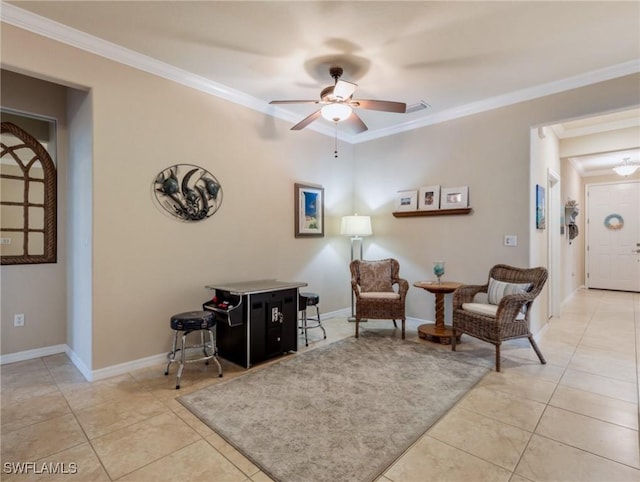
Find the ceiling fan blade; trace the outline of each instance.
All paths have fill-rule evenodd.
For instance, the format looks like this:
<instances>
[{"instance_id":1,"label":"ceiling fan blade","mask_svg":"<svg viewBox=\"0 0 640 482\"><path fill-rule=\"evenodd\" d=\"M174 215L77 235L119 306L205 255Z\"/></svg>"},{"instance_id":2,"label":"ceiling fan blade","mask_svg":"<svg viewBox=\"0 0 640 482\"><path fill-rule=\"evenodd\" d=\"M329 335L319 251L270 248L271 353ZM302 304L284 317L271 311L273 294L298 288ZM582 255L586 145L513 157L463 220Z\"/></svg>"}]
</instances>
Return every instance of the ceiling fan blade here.
<instances>
[{"instance_id":1,"label":"ceiling fan blade","mask_svg":"<svg viewBox=\"0 0 640 482\"><path fill-rule=\"evenodd\" d=\"M338 80L334 88L333 92L333 96L341 100L345 100L352 96L355 91L357 87L357 84L342 80Z\"/></svg>"},{"instance_id":2,"label":"ceiling fan blade","mask_svg":"<svg viewBox=\"0 0 640 482\"><path fill-rule=\"evenodd\" d=\"M358 115L353 111L350 116L344 121L349 127L353 131L357 134L369 130L365 124Z\"/></svg>"},{"instance_id":3,"label":"ceiling fan blade","mask_svg":"<svg viewBox=\"0 0 640 482\"><path fill-rule=\"evenodd\" d=\"M313 100L275 100L268 103L271 104L295 104L308 103L312 103L316 104L320 102L319 101Z\"/></svg>"},{"instance_id":4,"label":"ceiling fan blade","mask_svg":"<svg viewBox=\"0 0 640 482\"><path fill-rule=\"evenodd\" d=\"M300 130L304 128L319 117L320 117L321 113L321 110L318 110L305 118L297 124L292 127L291 130Z\"/></svg>"},{"instance_id":5,"label":"ceiling fan blade","mask_svg":"<svg viewBox=\"0 0 640 482\"><path fill-rule=\"evenodd\" d=\"M359 100L354 100L348 103L353 107L360 108L370 110L375 110L388 112L401 113L406 113L406 103L388 101L370 100Z\"/></svg>"}]
</instances>

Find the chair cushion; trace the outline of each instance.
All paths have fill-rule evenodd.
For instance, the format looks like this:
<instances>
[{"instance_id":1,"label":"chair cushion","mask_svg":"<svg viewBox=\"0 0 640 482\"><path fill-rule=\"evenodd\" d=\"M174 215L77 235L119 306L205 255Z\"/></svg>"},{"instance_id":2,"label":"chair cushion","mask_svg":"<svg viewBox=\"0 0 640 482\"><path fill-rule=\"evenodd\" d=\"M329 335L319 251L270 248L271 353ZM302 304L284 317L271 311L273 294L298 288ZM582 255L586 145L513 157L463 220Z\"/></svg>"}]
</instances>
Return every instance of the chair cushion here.
<instances>
[{"instance_id":1,"label":"chair cushion","mask_svg":"<svg viewBox=\"0 0 640 482\"><path fill-rule=\"evenodd\" d=\"M360 299L384 299L393 300L400 299L400 294L393 292L360 292Z\"/></svg>"},{"instance_id":2,"label":"chair cushion","mask_svg":"<svg viewBox=\"0 0 640 482\"><path fill-rule=\"evenodd\" d=\"M489 303L488 298L488 293L484 292L479 292L474 295L473 299L473 303L480 303L487 304Z\"/></svg>"},{"instance_id":3,"label":"chair cushion","mask_svg":"<svg viewBox=\"0 0 640 482\"><path fill-rule=\"evenodd\" d=\"M381 261L371 261L361 262L359 266L360 282L360 287L363 292L393 292L391 280L392 268L390 260L383 260Z\"/></svg>"},{"instance_id":4,"label":"chair cushion","mask_svg":"<svg viewBox=\"0 0 640 482\"><path fill-rule=\"evenodd\" d=\"M490 317L495 318L497 313L498 305L482 303L463 303L462 308L465 311L472 313ZM520 311L516 317L516 320L522 320L525 318L525 314Z\"/></svg>"},{"instance_id":5,"label":"chair cushion","mask_svg":"<svg viewBox=\"0 0 640 482\"><path fill-rule=\"evenodd\" d=\"M503 296L514 294L522 294L526 293L531 289L532 285L531 283L511 283L499 281L490 277L488 289L488 302L494 305L498 305Z\"/></svg>"}]
</instances>

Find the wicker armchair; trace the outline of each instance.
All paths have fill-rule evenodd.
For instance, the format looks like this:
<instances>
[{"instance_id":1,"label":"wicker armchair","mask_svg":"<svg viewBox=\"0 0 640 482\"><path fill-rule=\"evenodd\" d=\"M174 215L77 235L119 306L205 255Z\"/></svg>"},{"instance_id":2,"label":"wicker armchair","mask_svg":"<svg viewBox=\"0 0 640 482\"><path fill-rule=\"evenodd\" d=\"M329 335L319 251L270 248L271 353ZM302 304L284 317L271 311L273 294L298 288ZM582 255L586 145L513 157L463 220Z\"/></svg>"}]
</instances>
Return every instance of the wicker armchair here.
<instances>
[{"instance_id":1,"label":"wicker armchair","mask_svg":"<svg viewBox=\"0 0 640 482\"><path fill-rule=\"evenodd\" d=\"M453 299L452 350L456 351L456 335L467 334L495 345L496 349L496 371L500 372L500 346L502 341L526 337L535 351L541 363L547 364L529 329L529 315L532 303L541 291L547 279L548 274L546 269L542 267L524 269L500 264L495 266L490 270L488 283L484 285L463 285L454 292Z\"/></svg>"},{"instance_id":2,"label":"wicker armchair","mask_svg":"<svg viewBox=\"0 0 640 482\"><path fill-rule=\"evenodd\" d=\"M394 326L397 327L396 320L402 320L402 339L405 339L405 301L409 286L407 280L399 278L399 262L393 258L375 261L353 260L350 265L352 290L355 298L355 337L359 337L359 323L361 319L393 319ZM397 285L397 291L392 287Z\"/></svg>"}]
</instances>

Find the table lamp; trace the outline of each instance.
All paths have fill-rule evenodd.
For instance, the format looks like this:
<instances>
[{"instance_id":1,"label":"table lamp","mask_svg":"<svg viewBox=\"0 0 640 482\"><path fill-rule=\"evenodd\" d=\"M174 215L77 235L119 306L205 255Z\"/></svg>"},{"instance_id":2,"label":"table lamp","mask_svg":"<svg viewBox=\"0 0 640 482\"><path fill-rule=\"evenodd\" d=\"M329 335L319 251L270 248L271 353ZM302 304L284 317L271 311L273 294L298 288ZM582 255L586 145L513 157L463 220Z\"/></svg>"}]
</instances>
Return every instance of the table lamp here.
<instances>
[{"instance_id":1,"label":"table lamp","mask_svg":"<svg viewBox=\"0 0 640 482\"><path fill-rule=\"evenodd\" d=\"M357 259L362 259L363 254L362 239L363 237L372 235L371 221L369 216L360 216L356 215L342 217L340 234L342 235L351 237L351 260L355 260L354 253L354 245L358 240L360 243L360 257Z\"/></svg>"}]
</instances>

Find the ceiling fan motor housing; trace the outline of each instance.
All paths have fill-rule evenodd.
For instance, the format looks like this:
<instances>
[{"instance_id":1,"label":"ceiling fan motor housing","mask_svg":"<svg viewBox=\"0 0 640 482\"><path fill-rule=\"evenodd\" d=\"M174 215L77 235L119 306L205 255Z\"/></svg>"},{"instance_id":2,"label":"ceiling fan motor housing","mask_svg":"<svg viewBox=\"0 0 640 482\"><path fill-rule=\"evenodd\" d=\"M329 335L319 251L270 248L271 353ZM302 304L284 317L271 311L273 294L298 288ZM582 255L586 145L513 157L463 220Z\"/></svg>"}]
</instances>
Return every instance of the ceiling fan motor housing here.
<instances>
[{"instance_id":1,"label":"ceiling fan motor housing","mask_svg":"<svg viewBox=\"0 0 640 482\"><path fill-rule=\"evenodd\" d=\"M330 75L334 80L336 82L342 76L343 72L343 68L339 67L331 67L329 71Z\"/></svg>"},{"instance_id":2,"label":"ceiling fan motor housing","mask_svg":"<svg viewBox=\"0 0 640 482\"><path fill-rule=\"evenodd\" d=\"M327 102L331 102L336 100L334 94L333 96L334 88L336 86L328 86L321 91L320 97L322 101Z\"/></svg>"}]
</instances>

